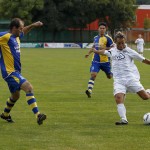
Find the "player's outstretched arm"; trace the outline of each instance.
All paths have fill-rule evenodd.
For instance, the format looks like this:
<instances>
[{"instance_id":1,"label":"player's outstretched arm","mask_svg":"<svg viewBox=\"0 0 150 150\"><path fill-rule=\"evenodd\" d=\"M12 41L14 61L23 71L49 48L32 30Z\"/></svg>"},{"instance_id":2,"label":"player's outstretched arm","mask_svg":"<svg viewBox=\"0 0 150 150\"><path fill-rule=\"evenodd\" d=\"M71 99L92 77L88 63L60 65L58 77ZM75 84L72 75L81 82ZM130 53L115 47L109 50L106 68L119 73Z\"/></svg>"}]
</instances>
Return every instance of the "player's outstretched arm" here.
<instances>
[{"instance_id":1,"label":"player's outstretched arm","mask_svg":"<svg viewBox=\"0 0 150 150\"><path fill-rule=\"evenodd\" d=\"M26 34L32 29L36 27L44 26L42 25L44 24L40 21L38 21L36 22L24 27L23 30L24 34Z\"/></svg>"},{"instance_id":2,"label":"player's outstretched arm","mask_svg":"<svg viewBox=\"0 0 150 150\"><path fill-rule=\"evenodd\" d=\"M92 49L92 47L85 56L85 58L88 58L91 53L93 52Z\"/></svg>"},{"instance_id":3,"label":"player's outstretched arm","mask_svg":"<svg viewBox=\"0 0 150 150\"><path fill-rule=\"evenodd\" d=\"M94 47L92 50L94 53L103 55L105 52L104 48L103 50L96 50Z\"/></svg>"},{"instance_id":4,"label":"player's outstretched arm","mask_svg":"<svg viewBox=\"0 0 150 150\"><path fill-rule=\"evenodd\" d=\"M146 59L142 61L144 63L150 65L150 60L148 59Z\"/></svg>"}]
</instances>

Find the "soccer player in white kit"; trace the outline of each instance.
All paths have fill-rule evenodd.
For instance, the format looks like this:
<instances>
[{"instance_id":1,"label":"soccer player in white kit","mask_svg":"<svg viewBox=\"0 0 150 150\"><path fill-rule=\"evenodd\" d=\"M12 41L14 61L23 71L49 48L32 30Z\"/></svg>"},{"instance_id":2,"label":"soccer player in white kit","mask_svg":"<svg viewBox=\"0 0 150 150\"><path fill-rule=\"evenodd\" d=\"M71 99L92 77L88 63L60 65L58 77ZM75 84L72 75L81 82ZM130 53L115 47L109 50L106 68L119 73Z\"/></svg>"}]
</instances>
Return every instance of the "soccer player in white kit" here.
<instances>
[{"instance_id":1,"label":"soccer player in white kit","mask_svg":"<svg viewBox=\"0 0 150 150\"><path fill-rule=\"evenodd\" d=\"M117 125L127 125L128 123L128 121L126 115L126 109L124 104L125 96L127 92L137 93L143 100L146 100L150 98L150 89L146 90L144 88L140 82L140 75L136 66L134 63L134 59L135 59L144 63L150 65L150 60L147 59L142 56L135 51L128 47L125 43L126 39L124 34L120 32L116 32L118 33L115 36L115 40L116 46L112 48L109 50L101 50L91 49L94 53L107 55L107 56L111 58L112 64L112 70L114 82L114 96L117 106L117 110L121 120L115 123Z\"/></svg>"},{"instance_id":2,"label":"soccer player in white kit","mask_svg":"<svg viewBox=\"0 0 150 150\"><path fill-rule=\"evenodd\" d=\"M141 34L138 35L138 40L137 38L135 42L137 45L137 50L139 54L143 55L144 46L145 42L144 44L144 39L143 39Z\"/></svg>"}]
</instances>

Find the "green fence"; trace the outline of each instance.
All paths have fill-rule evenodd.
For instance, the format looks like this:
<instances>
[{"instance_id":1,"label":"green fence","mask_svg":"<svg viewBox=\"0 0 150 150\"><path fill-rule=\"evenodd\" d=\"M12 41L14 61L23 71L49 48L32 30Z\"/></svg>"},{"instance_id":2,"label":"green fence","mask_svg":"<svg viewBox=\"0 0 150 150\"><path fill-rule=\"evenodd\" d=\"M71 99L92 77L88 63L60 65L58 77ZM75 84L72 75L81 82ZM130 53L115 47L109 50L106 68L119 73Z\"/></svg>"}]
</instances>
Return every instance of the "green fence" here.
<instances>
[{"instance_id":1,"label":"green fence","mask_svg":"<svg viewBox=\"0 0 150 150\"><path fill-rule=\"evenodd\" d=\"M61 31L53 32L40 29L36 30L33 30L26 35L22 40L22 42L81 42L86 43L86 42L88 43L93 42L93 38L96 34L97 36L97 31L87 31L81 30L83 31L75 30L71 30Z\"/></svg>"},{"instance_id":2,"label":"green fence","mask_svg":"<svg viewBox=\"0 0 150 150\"><path fill-rule=\"evenodd\" d=\"M38 28L31 30L28 34L21 39L21 41L25 43L30 42L64 42L62 43L69 42L74 42L85 43L89 43L93 42L93 37L97 35L98 34L97 30L72 30L56 31L49 31L42 28ZM8 29L8 25L6 25L0 24L0 32L7 31Z\"/></svg>"},{"instance_id":3,"label":"green fence","mask_svg":"<svg viewBox=\"0 0 150 150\"><path fill-rule=\"evenodd\" d=\"M47 31L40 28L36 29L31 30L26 36L25 35L21 41L24 42L77 42L88 43L93 42L93 37L97 35L98 33L97 31L79 30L69 30L53 32L51 31ZM9 29L0 28L0 32L6 31Z\"/></svg>"}]
</instances>

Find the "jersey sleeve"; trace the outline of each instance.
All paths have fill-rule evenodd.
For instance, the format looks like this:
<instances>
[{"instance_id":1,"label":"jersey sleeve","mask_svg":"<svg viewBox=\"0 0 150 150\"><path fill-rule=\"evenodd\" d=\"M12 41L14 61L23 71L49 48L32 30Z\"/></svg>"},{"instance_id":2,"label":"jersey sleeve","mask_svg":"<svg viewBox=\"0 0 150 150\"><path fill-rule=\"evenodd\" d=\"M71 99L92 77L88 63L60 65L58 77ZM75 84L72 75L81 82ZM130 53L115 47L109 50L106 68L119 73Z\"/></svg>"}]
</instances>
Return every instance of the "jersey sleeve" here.
<instances>
[{"instance_id":1,"label":"jersey sleeve","mask_svg":"<svg viewBox=\"0 0 150 150\"><path fill-rule=\"evenodd\" d=\"M20 39L24 37L24 33L22 32L21 32L19 37Z\"/></svg>"},{"instance_id":2,"label":"jersey sleeve","mask_svg":"<svg viewBox=\"0 0 150 150\"><path fill-rule=\"evenodd\" d=\"M128 49L130 50L129 54L130 53L129 55L134 59L135 59L142 62L144 59L145 61L145 57L144 57L135 51L136 50Z\"/></svg>"},{"instance_id":3,"label":"jersey sleeve","mask_svg":"<svg viewBox=\"0 0 150 150\"><path fill-rule=\"evenodd\" d=\"M109 47L113 46L114 43L112 38L108 36L107 38L107 42L106 46Z\"/></svg>"},{"instance_id":4,"label":"jersey sleeve","mask_svg":"<svg viewBox=\"0 0 150 150\"><path fill-rule=\"evenodd\" d=\"M0 37L0 45L5 45L8 41L10 37L10 34L5 34L1 36Z\"/></svg>"},{"instance_id":5,"label":"jersey sleeve","mask_svg":"<svg viewBox=\"0 0 150 150\"><path fill-rule=\"evenodd\" d=\"M109 50L105 50L104 55L108 55L106 56L111 57L111 51Z\"/></svg>"}]
</instances>

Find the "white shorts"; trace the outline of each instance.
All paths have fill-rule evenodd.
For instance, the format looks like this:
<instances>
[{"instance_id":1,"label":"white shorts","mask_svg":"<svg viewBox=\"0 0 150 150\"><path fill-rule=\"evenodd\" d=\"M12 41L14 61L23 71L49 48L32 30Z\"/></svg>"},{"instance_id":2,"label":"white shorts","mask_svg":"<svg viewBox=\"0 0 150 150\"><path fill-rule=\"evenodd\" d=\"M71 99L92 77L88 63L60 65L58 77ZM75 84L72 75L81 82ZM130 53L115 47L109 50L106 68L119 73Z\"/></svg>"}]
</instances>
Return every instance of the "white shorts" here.
<instances>
[{"instance_id":1,"label":"white shorts","mask_svg":"<svg viewBox=\"0 0 150 150\"><path fill-rule=\"evenodd\" d=\"M113 91L114 95L115 95L119 93L123 93L126 94L128 92L132 93L136 93L142 90L144 90L144 88L140 82L140 81L132 79L133 80L122 79L124 80L115 80L114 83L114 93Z\"/></svg>"},{"instance_id":2,"label":"white shorts","mask_svg":"<svg viewBox=\"0 0 150 150\"><path fill-rule=\"evenodd\" d=\"M139 52L143 52L143 47L141 46L142 47L137 47L137 51Z\"/></svg>"}]
</instances>

